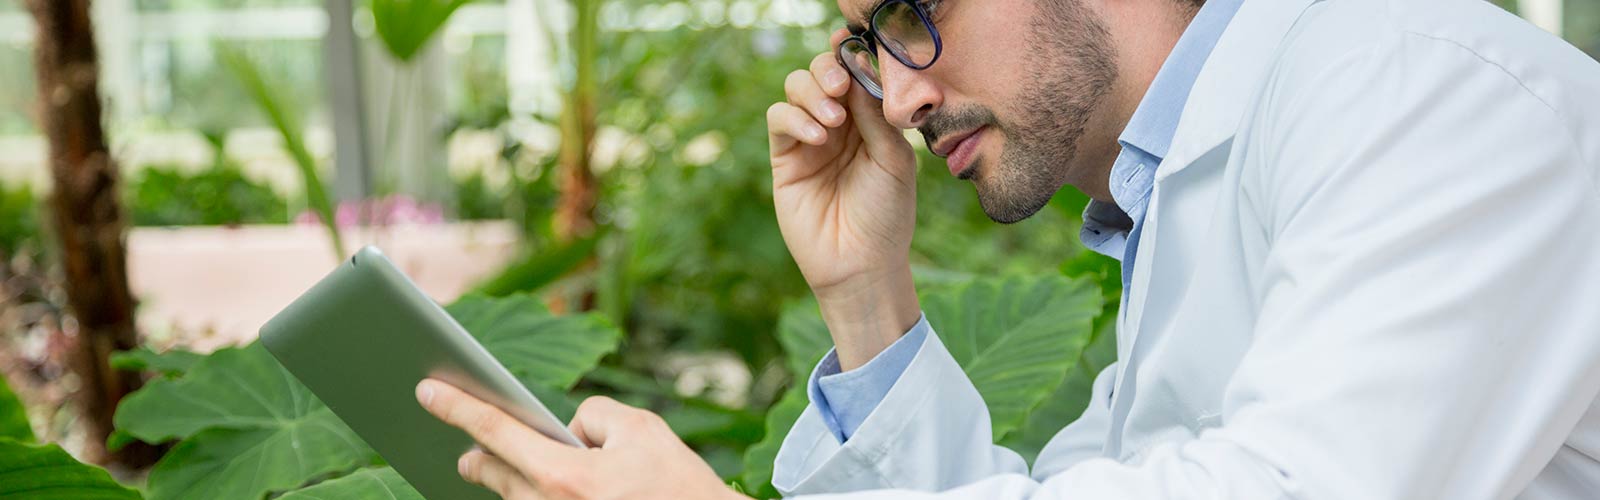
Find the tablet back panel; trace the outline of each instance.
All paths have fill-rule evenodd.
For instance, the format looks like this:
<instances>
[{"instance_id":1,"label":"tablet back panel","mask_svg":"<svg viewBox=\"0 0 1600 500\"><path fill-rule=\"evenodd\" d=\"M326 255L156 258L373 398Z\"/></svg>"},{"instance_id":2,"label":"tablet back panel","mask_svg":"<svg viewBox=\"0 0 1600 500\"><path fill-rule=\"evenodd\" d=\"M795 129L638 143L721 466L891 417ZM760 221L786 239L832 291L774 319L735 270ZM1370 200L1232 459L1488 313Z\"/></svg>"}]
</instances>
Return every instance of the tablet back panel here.
<instances>
[{"instance_id":1,"label":"tablet back panel","mask_svg":"<svg viewBox=\"0 0 1600 500\"><path fill-rule=\"evenodd\" d=\"M426 377L441 379L502 408L525 423L558 440L581 447L575 437L439 305L431 300L374 247L368 246L346 261L262 327L261 342L277 359L421 493L429 499L495 500L494 493L460 479L455 461L475 444L469 435L436 419L419 406L414 396L416 384Z\"/></svg>"}]
</instances>

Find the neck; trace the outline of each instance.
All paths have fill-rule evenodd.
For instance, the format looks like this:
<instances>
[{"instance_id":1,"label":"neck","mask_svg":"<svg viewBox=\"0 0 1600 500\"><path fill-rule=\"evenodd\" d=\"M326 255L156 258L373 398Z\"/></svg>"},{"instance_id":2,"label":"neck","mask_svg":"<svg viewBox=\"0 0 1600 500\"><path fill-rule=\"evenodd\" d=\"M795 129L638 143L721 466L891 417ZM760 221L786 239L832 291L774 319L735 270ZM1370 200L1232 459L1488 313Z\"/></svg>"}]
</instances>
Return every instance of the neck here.
<instances>
[{"instance_id":1,"label":"neck","mask_svg":"<svg viewBox=\"0 0 1600 500\"><path fill-rule=\"evenodd\" d=\"M1090 178L1081 180L1078 187L1093 199L1107 203L1114 203L1109 190L1109 176L1114 162L1121 149L1117 140L1143 99L1155 77L1199 8L1185 0L1148 0L1129 2L1110 2L1099 4L1100 11L1117 47L1118 76L1111 92L1095 121L1100 121L1104 126L1094 127L1085 135L1079 157L1090 167Z\"/></svg>"}]
</instances>

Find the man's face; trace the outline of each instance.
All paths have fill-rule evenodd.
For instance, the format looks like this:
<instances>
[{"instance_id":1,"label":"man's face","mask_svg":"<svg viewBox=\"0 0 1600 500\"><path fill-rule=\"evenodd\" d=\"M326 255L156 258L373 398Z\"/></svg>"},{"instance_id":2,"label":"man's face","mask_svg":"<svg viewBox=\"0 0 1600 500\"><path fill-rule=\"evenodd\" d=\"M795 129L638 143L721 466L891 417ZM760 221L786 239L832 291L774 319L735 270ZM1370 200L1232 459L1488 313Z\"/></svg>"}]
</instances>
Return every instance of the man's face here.
<instances>
[{"instance_id":1,"label":"man's face","mask_svg":"<svg viewBox=\"0 0 1600 500\"><path fill-rule=\"evenodd\" d=\"M935 154L946 157L953 175L973 182L982 208L993 221L1015 223L1037 212L1063 184L1080 182L1097 169L1082 164L1077 154L1092 116L1102 109L1117 75L1109 33L1094 13L1079 0L917 0L929 13L943 41L943 53L932 67L920 71L907 68L885 52L879 56L884 95L883 109L888 122L902 129L918 128ZM850 24L865 27L866 17L881 0L837 0Z\"/></svg>"}]
</instances>

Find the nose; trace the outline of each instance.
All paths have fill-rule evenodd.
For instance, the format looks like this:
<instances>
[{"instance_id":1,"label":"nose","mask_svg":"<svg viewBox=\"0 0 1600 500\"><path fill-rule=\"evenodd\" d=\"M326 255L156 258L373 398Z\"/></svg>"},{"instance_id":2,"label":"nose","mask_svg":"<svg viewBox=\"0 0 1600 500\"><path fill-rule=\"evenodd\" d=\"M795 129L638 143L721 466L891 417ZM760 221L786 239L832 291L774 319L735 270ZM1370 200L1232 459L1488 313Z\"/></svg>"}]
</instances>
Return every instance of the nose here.
<instances>
[{"instance_id":1,"label":"nose","mask_svg":"<svg viewBox=\"0 0 1600 500\"><path fill-rule=\"evenodd\" d=\"M880 68L883 87L883 109L887 122L900 129L913 129L921 127L927 119L942 103L942 93L926 71L919 71L906 66L887 54L882 54Z\"/></svg>"}]
</instances>

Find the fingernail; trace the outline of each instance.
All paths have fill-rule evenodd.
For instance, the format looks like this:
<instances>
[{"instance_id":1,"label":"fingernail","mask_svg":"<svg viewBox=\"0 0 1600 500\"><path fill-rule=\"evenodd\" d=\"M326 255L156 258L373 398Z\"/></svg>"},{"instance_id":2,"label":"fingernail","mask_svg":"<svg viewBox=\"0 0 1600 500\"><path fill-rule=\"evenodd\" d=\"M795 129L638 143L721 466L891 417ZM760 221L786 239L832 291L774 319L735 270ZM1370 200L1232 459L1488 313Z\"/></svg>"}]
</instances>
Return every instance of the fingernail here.
<instances>
[{"instance_id":1,"label":"fingernail","mask_svg":"<svg viewBox=\"0 0 1600 500\"><path fill-rule=\"evenodd\" d=\"M417 387L417 397L421 404L425 406L430 405L434 392L433 388L429 382L423 381Z\"/></svg>"},{"instance_id":2,"label":"fingernail","mask_svg":"<svg viewBox=\"0 0 1600 500\"><path fill-rule=\"evenodd\" d=\"M842 69L835 68L828 71L824 76L825 84L832 88L834 88L844 83L847 77L844 73Z\"/></svg>"},{"instance_id":3,"label":"fingernail","mask_svg":"<svg viewBox=\"0 0 1600 500\"><path fill-rule=\"evenodd\" d=\"M808 139L817 140L821 138L823 134L823 130L820 127L813 125L805 127L804 133Z\"/></svg>"},{"instance_id":4,"label":"fingernail","mask_svg":"<svg viewBox=\"0 0 1600 500\"><path fill-rule=\"evenodd\" d=\"M469 468L470 455L470 451L466 454L464 454L458 458L458 474L463 477L467 476Z\"/></svg>"},{"instance_id":5,"label":"fingernail","mask_svg":"<svg viewBox=\"0 0 1600 500\"><path fill-rule=\"evenodd\" d=\"M833 120L841 117L845 110L835 101L831 99L824 99L820 107L824 118L829 120Z\"/></svg>"}]
</instances>

